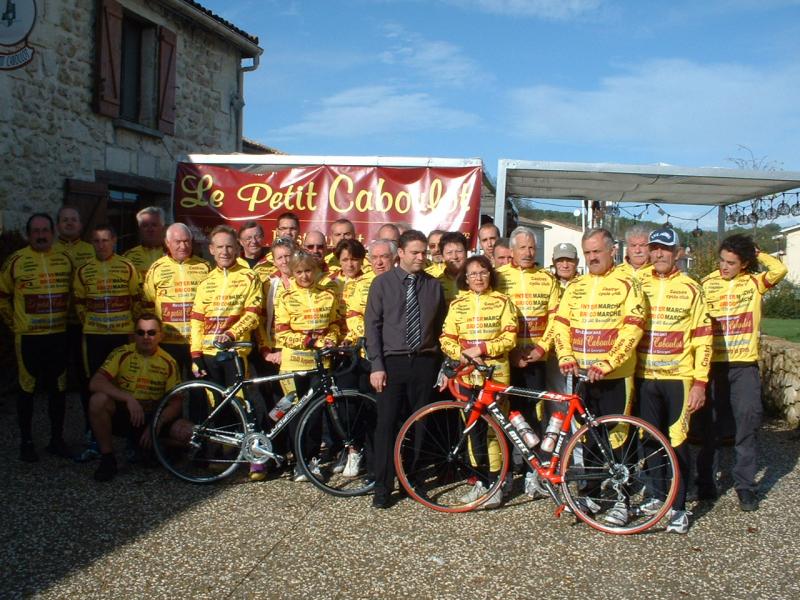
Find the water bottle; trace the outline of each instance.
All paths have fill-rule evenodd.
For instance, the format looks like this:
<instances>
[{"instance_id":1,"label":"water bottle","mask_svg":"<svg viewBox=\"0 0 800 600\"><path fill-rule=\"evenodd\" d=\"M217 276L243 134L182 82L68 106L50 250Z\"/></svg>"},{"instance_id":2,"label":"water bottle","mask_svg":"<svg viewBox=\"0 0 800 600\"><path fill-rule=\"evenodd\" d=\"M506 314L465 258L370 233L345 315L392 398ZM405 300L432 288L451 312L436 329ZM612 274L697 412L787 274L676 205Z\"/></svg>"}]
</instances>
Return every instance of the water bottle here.
<instances>
[{"instance_id":1,"label":"water bottle","mask_svg":"<svg viewBox=\"0 0 800 600\"><path fill-rule=\"evenodd\" d=\"M295 395L294 393L282 397L269 413L269 418L276 422L280 420L292 406Z\"/></svg>"},{"instance_id":2,"label":"water bottle","mask_svg":"<svg viewBox=\"0 0 800 600\"><path fill-rule=\"evenodd\" d=\"M509 416L512 424L515 428L525 444L529 448L534 448L539 442L539 438L519 411L512 411Z\"/></svg>"},{"instance_id":3,"label":"water bottle","mask_svg":"<svg viewBox=\"0 0 800 600\"><path fill-rule=\"evenodd\" d=\"M555 449L555 444L565 417L564 413L558 412L554 412L549 422L541 444L541 449L545 452L551 452Z\"/></svg>"}]
</instances>

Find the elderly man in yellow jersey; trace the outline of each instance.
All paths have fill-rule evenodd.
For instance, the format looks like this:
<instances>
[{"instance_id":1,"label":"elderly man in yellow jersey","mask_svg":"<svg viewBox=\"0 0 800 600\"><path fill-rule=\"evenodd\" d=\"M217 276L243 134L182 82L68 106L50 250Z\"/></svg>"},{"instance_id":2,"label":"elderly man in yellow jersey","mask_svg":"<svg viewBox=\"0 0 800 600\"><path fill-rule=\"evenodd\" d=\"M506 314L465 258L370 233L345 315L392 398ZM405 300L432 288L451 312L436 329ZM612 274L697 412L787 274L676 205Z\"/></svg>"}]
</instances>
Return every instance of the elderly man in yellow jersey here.
<instances>
[{"instance_id":1,"label":"elderly man in yellow jersey","mask_svg":"<svg viewBox=\"0 0 800 600\"><path fill-rule=\"evenodd\" d=\"M497 291L510 297L517 310L518 324L516 346L510 353L511 379L514 385L541 390L545 388L546 367L545 354L537 345L546 331L550 317L557 309L560 289L555 279L546 269L535 266L537 248L534 232L526 227L516 227L509 236L512 258L512 262L497 269L498 280ZM521 411L531 425L538 421L529 402L512 398L511 409Z\"/></svg>"},{"instance_id":2,"label":"elderly man in yellow jersey","mask_svg":"<svg viewBox=\"0 0 800 600\"><path fill-rule=\"evenodd\" d=\"M143 313L136 321L134 342L117 347L101 365L90 381L90 412L93 431L101 452L100 463L93 476L98 481L109 481L117 474L117 465L113 450L112 433L128 438L136 448L150 450L152 443L151 424L153 413L164 393L180 382L177 365L173 358L159 346L162 336L161 321L153 313ZM175 418L181 417L176 412Z\"/></svg>"},{"instance_id":3,"label":"elderly man in yellow jersey","mask_svg":"<svg viewBox=\"0 0 800 600\"><path fill-rule=\"evenodd\" d=\"M39 461L32 435L33 398L37 388L47 393L50 424L50 441L46 451L59 456L70 457L69 452L62 438L65 412L65 392L67 355L66 332L68 305L72 274L72 264L68 256L62 252L53 250L54 224L50 215L35 212L27 221L26 230L29 245L12 254L5 262L0 273L0 317L14 334L20 391L17 396L18 423L21 437L20 459L26 462Z\"/></svg>"},{"instance_id":4,"label":"elderly man in yellow jersey","mask_svg":"<svg viewBox=\"0 0 800 600\"><path fill-rule=\"evenodd\" d=\"M579 369L587 369L589 381L585 395L586 404L594 415L619 414L631 414L633 397L633 379L636 361L636 348L642 336L648 314L647 304L638 281L615 269L613 260L614 238L606 229L589 229L582 236L582 249L589 272L571 283L565 290L544 341L540 342L537 354L547 349L550 339L558 355L561 372L577 374ZM628 506L621 500L603 515L610 524L620 525L628 522ZM626 430L612 432L612 438L621 446L627 441Z\"/></svg>"},{"instance_id":5,"label":"elderly man in yellow jersey","mask_svg":"<svg viewBox=\"0 0 800 600\"><path fill-rule=\"evenodd\" d=\"M777 259L759 250L749 236L737 234L723 240L719 252L719 269L708 275L702 281L713 329L713 349L710 376L710 406L708 411L703 411L702 420L704 440L697 460L698 482L698 496L702 499L714 499L717 494L714 472L714 460L721 432L718 427L720 415L732 412L735 428L735 458L732 473L741 511L755 511L758 507L757 488L755 480L757 469L757 432L762 420L761 385L758 366L762 296L786 276L788 268ZM759 265L767 270L755 272Z\"/></svg>"},{"instance_id":6,"label":"elderly man in yellow jersey","mask_svg":"<svg viewBox=\"0 0 800 600\"><path fill-rule=\"evenodd\" d=\"M163 242L164 238L165 216L163 209L159 207L149 206L139 211L136 216L139 232L140 244L124 253L123 256L134 264L139 274L140 281L144 281L145 275L150 266L158 259L164 255L164 249Z\"/></svg>"},{"instance_id":7,"label":"elderly man in yellow jersey","mask_svg":"<svg viewBox=\"0 0 800 600\"><path fill-rule=\"evenodd\" d=\"M206 261L193 255L193 241L190 229L182 223L174 223L166 229L165 243L169 253L155 261L147 273L143 287L143 309L154 312L163 323L161 347L175 359L179 367L181 376L187 379L191 371L191 356L189 351L191 332L191 314L197 288L208 275L210 267Z\"/></svg>"},{"instance_id":8,"label":"elderly man in yellow jersey","mask_svg":"<svg viewBox=\"0 0 800 600\"><path fill-rule=\"evenodd\" d=\"M681 253L680 241L677 232L671 228L665 227L653 231L649 237L649 272L642 280L642 289L650 307L650 317L646 324L643 336L637 347L637 360L635 384L637 412L639 416L656 426L670 441L678 458L680 473L678 494L668 515L667 532L683 534L688 532L689 524L688 514L685 509L686 485L689 475L689 452L687 440L690 416L704 405L711 355L711 325L701 285L676 267ZM662 505L667 490L659 489L655 481L645 483L652 497L640 507L645 511L657 512ZM650 468L657 469L659 465L648 464Z\"/></svg>"},{"instance_id":9,"label":"elderly man in yellow jersey","mask_svg":"<svg viewBox=\"0 0 800 600\"><path fill-rule=\"evenodd\" d=\"M642 225L635 225L625 232L625 258L622 264L618 265L618 271L630 277L638 277L647 272L649 264L649 229Z\"/></svg>"},{"instance_id":10,"label":"elderly man in yellow jersey","mask_svg":"<svg viewBox=\"0 0 800 600\"><path fill-rule=\"evenodd\" d=\"M228 226L220 225L213 229L209 237L209 250L215 261L216 266L202 282L198 285L191 313L191 350L193 374L197 377L209 376L212 380L225 385L232 383L235 376L233 360L221 363L214 360L218 351L213 342L224 344L239 340L248 340L252 331L256 328L263 313L263 298L262 283L255 272L238 262L239 248L236 232ZM240 356L245 357L248 350L239 349Z\"/></svg>"},{"instance_id":11,"label":"elderly man in yellow jersey","mask_svg":"<svg viewBox=\"0 0 800 600\"><path fill-rule=\"evenodd\" d=\"M500 238L500 232L497 226L493 223L485 223L478 229L478 239L482 253L487 256L494 266L494 249L497 242Z\"/></svg>"}]
</instances>

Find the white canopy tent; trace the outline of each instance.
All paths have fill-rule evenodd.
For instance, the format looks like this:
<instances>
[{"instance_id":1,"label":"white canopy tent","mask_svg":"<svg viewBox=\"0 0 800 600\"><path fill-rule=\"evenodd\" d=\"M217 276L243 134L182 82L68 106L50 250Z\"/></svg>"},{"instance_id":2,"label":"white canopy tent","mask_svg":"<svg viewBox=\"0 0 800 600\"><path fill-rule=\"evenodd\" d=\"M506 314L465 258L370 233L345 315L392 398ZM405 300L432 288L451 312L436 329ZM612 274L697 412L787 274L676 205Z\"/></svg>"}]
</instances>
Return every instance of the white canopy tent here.
<instances>
[{"instance_id":1,"label":"white canopy tent","mask_svg":"<svg viewBox=\"0 0 800 600\"><path fill-rule=\"evenodd\" d=\"M718 206L718 225L720 234L724 231L725 206L794 189L800 187L800 172L770 171L756 171L716 168L692 168L667 165L644 165L593 163L573 163L500 159L498 166L494 223L504 232L507 201L511 199L563 199L597 201L612 203L624 202Z\"/></svg>"}]
</instances>

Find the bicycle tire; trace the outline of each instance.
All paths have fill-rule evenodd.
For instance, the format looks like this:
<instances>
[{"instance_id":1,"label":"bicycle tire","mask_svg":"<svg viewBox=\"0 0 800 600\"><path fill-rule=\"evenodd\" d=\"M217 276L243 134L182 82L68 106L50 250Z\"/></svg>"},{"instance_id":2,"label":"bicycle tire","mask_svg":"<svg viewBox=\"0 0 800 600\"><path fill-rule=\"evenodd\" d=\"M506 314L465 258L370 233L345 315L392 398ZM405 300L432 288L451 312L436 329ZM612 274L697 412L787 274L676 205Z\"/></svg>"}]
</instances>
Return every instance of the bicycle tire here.
<instances>
[{"instance_id":1,"label":"bicycle tire","mask_svg":"<svg viewBox=\"0 0 800 600\"><path fill-rule=\"evenodd\" d=\"M596 419L597 427L585 425L571 436L561 457L562 491L569 507L578 518L597 530L614 534L633 534L643 532L658 523L670 510L678 492L680 474L676 455L667 438L651 424L637 417L621 415L608 415ZM621 519L610 511L620 502L624 506L627 519ZM656 508L646 506L651 499L658 499L662 504ZM608 456L614 457L611 463L606 460Z\"/></svg>"},{"instance_id":2,"label":"bicycle tire","mask_svg":"<svg viewBox=\"0 0 800 600\"><path fill-rule=\"evenodd\" d=\"M180 384L167 393L158 406L153 419L153 446L157 459L172 475L192 483L212 483L230 476L242 463L242 441L248 429L245 411L239 400L235 397L217 414L209 418L211 411L220 404L225 396L225 390L220 386L206 381L193 381ZM182 442L169 436L169 430L175 422L175 417L165 415L168 409L173 402L180 402L179 419L193 420L191 438ZM166 423L161 423L162 419L169 419Z\"/></svg>"},{"instance_id":3,"label":"bicycle tire","mask_svg":"<svg viewBox=\"0 0 800 600\"><path fill-rule=\"evenodd\" d=\"M425 406L411 415L402 426L396 439L394 451L394 461L398 480L409 496L426 507L442 512L454 513L471 511L479 507L495 494L499 493L509 466L509 451L503 430L496 422L485 414L480 417L477 427L494 433L501 450L501 466L499 476L487 485L483 494L466 502L463 498L470 493L475 483L486 478L486 470L480 465L488 465L488 453L472 453L478 466L471 465L466 437L463 433L465 426L464 403L452 401L442 401Z\"/></svg>"},{"instance_id":4,"label":"bicycle tire","mask_svg":"<svg viewBox=\"0 0 800 600\"><path fill-rule=\"evenodd\" d=\"M376 401L372 396L353 390L342 390L332 395L334 401L330 404L324 395L312 400L302 413L295 434L294 445L297 464L311 483L324 492L339 497L351 497L365 494L371 491L375 484L371 469L372 462L371 449L377 414ZM350 450L359 458L353 457L354 473L347 473ZM321 448L323 423L327 420L325 451Z\"/></svg>"}]
</instances>

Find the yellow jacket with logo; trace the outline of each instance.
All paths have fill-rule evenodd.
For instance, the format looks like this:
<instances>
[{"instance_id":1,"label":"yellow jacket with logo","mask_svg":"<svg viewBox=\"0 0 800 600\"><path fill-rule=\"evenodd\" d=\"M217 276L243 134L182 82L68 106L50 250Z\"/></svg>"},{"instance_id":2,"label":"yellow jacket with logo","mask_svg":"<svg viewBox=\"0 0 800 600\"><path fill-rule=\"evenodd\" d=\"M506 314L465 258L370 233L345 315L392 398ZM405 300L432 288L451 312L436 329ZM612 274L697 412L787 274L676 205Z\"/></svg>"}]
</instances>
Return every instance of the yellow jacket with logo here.
<instances>
[{"instance_id":1,"label":"yellow jacket with logo","mask_svg":"<svg viewBox=\"0 0 800 600\"><path fill-rule=\"evenodd\" d=\"M364 318L369 290L375 276L374 272L362 274L355 278L348 278L340 273L336 280L340 285L340 293L339 300L345 314L345 328L343 332L343 340L349 343L355 343L361 338L365 336Z\"/></svg>"},{"instance_id":2,"label":"yellow jacket with logo","mask_svg":"<svg viewBox=\"0 0 800 600\"><path fill-rule=\"evenodd\" d=\"M517 348L526 349L540 342L554 313L559 305L561 290L556 278L547 270L540 268L522 268L510 263L497 268L498 285L497 291L508 296L515 305L518 315ZM548 349L550 343L543 343L544 350Z\"/></svg>"},{"instance_id":3,"label":"yellow jacket with logo","mask_svg":"<svg viewBox=\"0 0 800 600\"><path fill-rule=\"evenodd\" d=\"M764 252L758 252L757 261L768 270L756 274L743 272L729 280L723 279L718 270L705 277L702 281L713 329L713 347L712 362L754 362L758 360L758 340L761 316L761 301L763 294L783 279L788 271L785 265L775 258Z\"/></svg>"},{"instance_id":4,"label":"yellow jacket with logo","mask_svg":"<svg viewBox=\"0 0 800 600\"><path fill-rule=\"evenodd\" d=\"M114 253L108 260L103 261L93 258L77 270L73 283L75 307L85 334L133 333L134 328L134 318L138 315L140 308L140 286L137 272L133 263Z\"/></svg>"},{"instance_id":5,"label":"yellow jacket with logo","mask_svg":"<svg viewBox=\"0 0 800 600\"><path fill-rule=\"evenodd\" d=\"M281 364L280 371L285 372L310 369L315 366L313 348L323 348L328 343L334 346L340 342L343 317L335 289L325 288L316 283L309 288L300 288L293 280L289 288L278 292L275 302L275 337L278 346L282 348Z\"/></svg>"},{"instance_id":6,"label":"yellow jacket with logo","mask_svg":"<svg viewBox=\"0 0 800 600\"><path fill-rule=\"evenodd\" d=\"M262 284L255 272L236 263L226 270L216 266L198 286L191 314L191 325L190 348L192 357L197 358L204 354L216 355L218 350L212 345L218 335L227 334L235 340L246 341L254 329L258 326L263 310ZM248 354L250 350L242 348L237 351L242 356Z\"/></svg>"},{"instance_id":7,"label":"yellow jacket with logo","mask_svg":"<svg viewBox=\"0 0 800 600\"><path fill-rule=\"evenodd\" d=\"M462 350L479 345L483 357L486 363L495 366L494 378L502 383L510 383L510 368L508 352L515 347L517 340L518 319L516 309L508 296L492 290L479 293L467 290L462 292L450 303L440 339L441 346L444 353L453 360L459 360Z\"/></svg>"},{"instance_id":8,"label":"yellow jacket with logo","mask_svg":"<svg viewBox=\"0 0 800 600\"><path fill-rule=\"evenodd\" d=\"M95 252L94 248L91 244L80 239L69 241L58 238L53 245L53 250L64 252L70 257L74 270L76 270L84 264L95 257ZM70 305L68 315L68 324L80 324L74 305L73 298L70 296Z\"/></svg>"},{"instance_id":9,"label":"yellow jacket with logo","mask_svg":"<svg viewBox=\"0 0 800 600\"><path fill-rule=\"evenodd\" d=\"M654 272L652 267L648 267L648 273L641 279L643 292L648 301L650 315L637 348L636 376L648 379L684 379L703 384L707 383L711 357L711 324L701 286L694 279L678 271L663 277Z\"/></svg>"},{"instance_id":10,"label":"yellow jacket with logo","mask_svg":"<svg viewBox=\"0 0 800 600\"><path fill-rule=\"evenodd\" d=\"M577 362L580 368L586 369L596 363L607 375L609 379L620 378L633 375L636 361L636 348L642 336L648 314L647 302L643 295L640 283L614 268L604 275L585 274L575 279L565 290L549 332L560 363Z\"/></svg>"},{"instance_id":11,"label":"yellow jacket with logo","mask_svg":"<svg viewBox=\"0 0 800 600\"><path fill-rule=\"evenodd\" d=\"M153 263L160 258L165 255L165 251L162 246L150 247L146 247L142 245L138 245L125 252L122 256L133 263L140 277L140 281L144 281L146 272Z\"/></svg>"},{"instance_id":12,"label":"yellow jacket with logo","mask_svg":"<svg viewBox=\"0 0 800 600\"><path fill-rule=\"evenodd\" d=\"M193 256L180 263L169 255L165 255L152 264L146 275L143 287L143 309L152 310L163 322L163 343L174 344L189 344L191 335L191 313L198 285L208 276L210 265L203 259Z\"/></svg>"},{"instance_id":13,"label":"yellow jacket with logo","mask_svg":"<svg viewBox=\"0 0 800 600\"><path fill-rule=\"evenodd\" d=\"M637 269L636 269L625 259L621 264L617 265L615 270L620 274L629 277L638 279L641 283L644 279L652 274L652 266L648 263Z\"/></svg>"},{"instance_id":14,"label":"yellow jacket with logo","mask_svg":"<svg viewBox=\"0 0 800 600\"><path fill-rule=\"evenodd\" d=\"M5 262L0 273L0 317L16 335L38 335L65 332L73 269L71 259L61 251L38 252L28 246L13 253Z\"/></svg>"},{"instance_id":15,"label":"yellow jacket with logo","mask_svg":"<svg viewBox=\"0 0 800 600\"><path fill-rule=\"evenodd\" d=\"M153 355L145 355L137 352L135 344L131 343L119 347L113 350L101 367L98 372L111 381L116 387L133 395L135 399L141 403L143 410L148 412L155 409L160 399L164 396L165 392L176 386L180 381L177 363L167 352L158 347Z\"/></svg>"}]
</instances>

